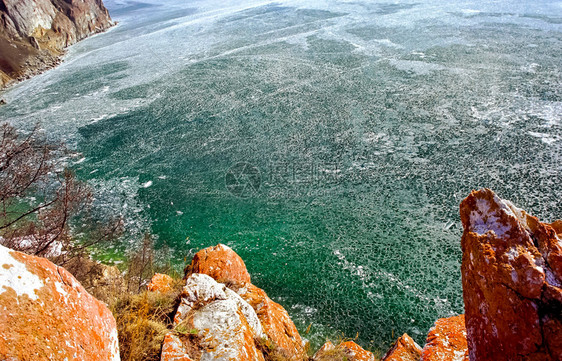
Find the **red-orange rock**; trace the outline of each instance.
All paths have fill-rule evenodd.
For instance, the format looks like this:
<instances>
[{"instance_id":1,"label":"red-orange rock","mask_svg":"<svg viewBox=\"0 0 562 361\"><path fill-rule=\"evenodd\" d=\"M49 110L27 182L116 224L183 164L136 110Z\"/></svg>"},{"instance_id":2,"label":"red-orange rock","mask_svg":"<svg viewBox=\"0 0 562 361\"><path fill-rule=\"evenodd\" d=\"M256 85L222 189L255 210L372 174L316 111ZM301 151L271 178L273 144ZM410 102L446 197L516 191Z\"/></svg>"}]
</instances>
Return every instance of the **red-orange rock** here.
<instances>
[{"instance_id":1,"label":"red-orange rock","mask_svg":"<svg viewBox=\"0 0 562 361\"><path fill-rule=\"evenodd\" d=\"M421 361L469 361L464 315L454 316L454 317L438 319L430 330L427 337L425 346L422 351Z\"/></svg>"},{"instance_id":2,"label":"red-orange rock","mask_svg":"<svg viewBox=\"0 0 562 361\"><path fill-rule=\"evenodd\" d=\"M422 353L421 347L408 335L405 332L396 342L390 350L385 355L382 360L385 361L419 361Z\"/></svg>"},{"instance_id":3,"label":"red-orange rock","mask_svg":"<svg viewBox=\"0 0 562 361\"><path fill-rule=\"evenodd\" d=\"M163 343L161 354L161 361L195 361L187 355L188 353L179 337L172 333L168 333L165 337Z\"/></svg>"},{"instance_id":4,"label":"red-orange rock","mask_svg":"<svg viewBox=\"0 0 562 361\"><path fill-rule=\"evenodd\" d=\"M152 278L150 282L147 286L147 290L154 292L160 292L164 293L169 292L172 288L173 278L168 275L164 274L156 273Z\"/></svg>"},{"instance_id":5,"label":"red-orange rock","mask_svg":"<svg viewBox=\"0 0 562 361\"><path fill-rule=\"evenodd\" d=\"M375 361L374 355L370 352L364 349L353 341L342 342L338 347L344 349L348 355L350 361Z\"/></svg>"},{"instance_id":6,"label":"red-orange rock","mask_svg":"<svg viewBox=\"0 0 562 361\"><path fill-rule=\"evenodd\" d=\"M207 275L195 273L187 277L186 284L181 295L181 302L174 318L175 332L182 333L181 337L168 337L163 344L167 354L162 356L162 361L183 360L193 359L198 360L249 361L264 361L263 352L256 346L256 340L261 340L266 338L261 325L253 308L237 294L223 284L217 282Z\"/></svg>"},{"instance_id":7,"label":"red-orange rock","mask_svg":"<svg viewBox=\"0 0 562 361\"><path fill-rule=\"evenodd\" d=\"M198 273L209 275L218 282L228 283L246 302L250 304L256 313L266 335L283 353L289 360L302 360L306 353L303 346L303 341L287 312L282 306L271 300L263 290L250 283L250 276L242 259L230 247L221 244L201 250L194 257L190 265L186 270L186 277Z\"/></svg>"},{"instance_id":8,"label":"red-orange rock","mask_svg":"<svg viewBox=\"0 0 562 361\"><path fill-rule=\"evenodd\" d=\"M349 341L341 343L337 346L335 346L328 340L314 355L312 359L316 361L375 361L374 355L370 352L365 350L353 341Z\"/></svg>"},{"instance_id":9,"label":"red-orange rock","mask_svg":"<svg viewBox=\"0 0 562 361\"><path fill-rule=\"evenodd\" d=\"M281 305L271 300L263 290L251 284L247 284L237 291L240 296L253 307L261 323L265 333L270 340L274 342L276 346L282 349L289 360L302 360L306 353L304 349L302 339L287 312Z\"/></svg>"},{"instance_id":10,"label":"red-orange rock","mask_svg":"<svg viewBox=\"0 0 562 361\"><path fill-rule=\"evenodd\" d=\"M250 276L242 259L230 247L220 244L214 247L208 247L196 253L186 271L186 278L193 273L202 273L210 276L219 282L226 282L249 283L251 282Z\"/></svg>"},{"instance_id":11,"label":"red-orange rock","mask_svg":"<svg viewBox=\"0 0 562 361\"><path fill-rule=\"evenodd\" d=\"M562 220L558 220L554 222L549 225L554 229L557 234L558 237L560 238L562 235Z\"/></svg>"},{"instance_id":12,"label":"red-orange rock","mask_svg":"<svg viewBox=\"0 0 562 361\"><path fill-rule=\"evenodd\" d=\"M562 242L559 236L562 224L559 220L550 225L543 223L495 195L490 189L472 192L460 205L460 214L464 229L462 240L463 259L462 264L463 291L469 352L471 360L515 361L520 360L562 360Z\"/></svg>"},{"instance_id":13,"label":"red-orange rock","mask_svg":"<svg viewBox=\"0 0 562 361\"><path fill-rule=\"evenodd\" d=\"M46 259L15 252L0 245L0 323L0 359L13 361L24 360L64 360L115 361L120 360L115 319L107 307L88 293L71 274L62 267L58 267Z\"/></svg>"}]
</instances>

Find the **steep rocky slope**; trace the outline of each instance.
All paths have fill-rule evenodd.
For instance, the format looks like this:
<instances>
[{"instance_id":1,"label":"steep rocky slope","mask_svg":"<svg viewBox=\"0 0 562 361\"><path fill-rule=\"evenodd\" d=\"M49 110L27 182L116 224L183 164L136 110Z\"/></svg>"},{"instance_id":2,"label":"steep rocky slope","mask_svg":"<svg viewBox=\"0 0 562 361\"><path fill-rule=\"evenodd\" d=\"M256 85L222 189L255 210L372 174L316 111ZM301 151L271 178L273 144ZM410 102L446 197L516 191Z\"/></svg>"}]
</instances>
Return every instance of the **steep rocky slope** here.
<instances>
[{"instance_id":1,"label":"steep rocky slope","mask_svg":"<svg viewBox=\"0 0 562 361\"><path fill-rule=\"evenodd\" d=\"M77 42L92 34L102 31L113 25L108 12L101 0L0 0L0 88L5 86L14 80L22 80L57 64L59 57L63 52L64 48Z\"/></svg>"}]
</instances>

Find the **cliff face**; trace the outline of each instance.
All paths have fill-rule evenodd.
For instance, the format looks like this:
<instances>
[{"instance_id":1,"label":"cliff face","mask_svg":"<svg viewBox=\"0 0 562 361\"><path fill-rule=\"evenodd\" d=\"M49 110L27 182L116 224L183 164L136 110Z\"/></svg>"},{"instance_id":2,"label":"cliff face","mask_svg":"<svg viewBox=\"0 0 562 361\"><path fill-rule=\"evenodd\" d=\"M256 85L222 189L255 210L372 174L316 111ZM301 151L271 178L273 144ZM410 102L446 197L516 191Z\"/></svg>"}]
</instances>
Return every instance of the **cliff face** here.
<instances>
[{"instance_id":1,"label":"cliff face","mask_svg":"<svg viewBox=\"0 0 562 361\"><path fill-rule=\"evenodd\" d=\"M27 78L57 64L59 56L63 54L63 49L90 35L104 30L113 25L108 12L101 0L0 0L0 87L4 87L13 80L19 80Z\"/></svg>"},{"instance_id":2,"label":"cliff face","mask_svg":"<svg viewBox=\"0 0 562 361\"><path fill-rule=\"evenodd\" d=\"M562 360L562 229L560 221L550 224L543 223L507 201L501 199L489 189L472 192L460 205L460 214L464 229L462 240L463 256L462 262L463 292L465 307L468 344L471 361L482 360L506 361L525 360Z\"/></svg>"}]
</instances>

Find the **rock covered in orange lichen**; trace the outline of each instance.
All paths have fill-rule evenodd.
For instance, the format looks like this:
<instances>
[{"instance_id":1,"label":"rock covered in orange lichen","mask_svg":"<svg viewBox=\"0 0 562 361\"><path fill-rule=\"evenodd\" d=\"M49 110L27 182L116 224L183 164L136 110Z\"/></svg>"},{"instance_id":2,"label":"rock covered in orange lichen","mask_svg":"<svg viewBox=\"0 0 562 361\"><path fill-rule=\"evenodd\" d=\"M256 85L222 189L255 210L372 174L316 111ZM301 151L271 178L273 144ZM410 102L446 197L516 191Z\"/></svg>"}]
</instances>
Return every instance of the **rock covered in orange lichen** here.
<instances>
[{"instance_id":1,"label":"rock covered in orange lichen","mask_svg":"<svg viewBox=\"0 0 562 361\"><path fill-rule=\"evenodd\" d=\"M168 275L164 274L156 273L152 278L150 282L147 286L147 290L154 292L163 292L161 293L169 292L172 288L173 278Z\"/></svg>"},{"instance_id":2,"label":"rock covered in orange lichen","mask_svg":"<svg viewBox=\"0 0 562 361\"><path fill-rule=\"evenodd\" d=\"M466 332L464 315L454 316L454 317L438 319L430 330L427 337L425 346L422 351L421 361L468 361L468 353Z\"/></svg>"},{"instance_id":3,"label":"rock covered in orange lichen","mask_svg":"<svg viewBox=\"0 0 562 361\"><path fill-rule=\"evenodd\" d=\"M107 307L88 293L71 274L61 267L55 265L46 259L15 252L0 245L0 322L0 360L65 360L116 361L120 359L115 319Z\"/></svg>"},{"instance_id":4,"label":"rock covered in orange lichen","mask_svg":"<svg viewBox=\"0 0 562 361\"><path fill-rule=\"evenodd\" d=\"M305 353L303 346L303 341L287 312L281 305L271 300L263 290L251 284L245 284L243 287L237 290L238 294L247 302L251 305L256 312L266 334L270 340L274 342L277 347L280 347L289 358L295 360L300 360Z\"/></svg>"},{"instance_id":5,"label":"rock covered in orange lichen","mask_svg":"<svg viewBox=\"0 0 562 361\"><path fill-rule=\"evenodd\" d=\"M338 347L344 349L348 355L349 361L374 361L374 355L370 352L364 349L353 341L348 341L340 344Z\"/></svg>"},{"instance_id":6,"label":"rock covered in orange lichen","mask_svg":"<svg viewBox=\"0 0 562 361\"><path fill-rule=\"evenodd\" d=\"M420 346L408 335L405 332L396 342L383 358L382 361L419 361L421 356L422 350Z\"/></svg>"},{"instance_id":7,"label":"rock covered in orange lichen","mask_svg":"<svg viewBox=\"0 0 562 361\"><path fill-rule=\"evenodd\" d=\"M170 332L165 336L162 347L161 356L161 361L195 361L188 356L188 351L185 349L181 340L178 336Z\"/></svg>"},{"instance_id":8,"label":"rock covered in orange lichen","mask_svg":"<svg viewBox=\"0 0 562 361\"><path fill-rule=\"evenodd\" d=\"M317 351L313 357L313 360L318 360L321 355L326 353L335 349L335 345L330 341L326 341L320 349L318 350Z\"/></svg>"},{"instance_id":9,"label":"rock covered in orange lichen","mask_svg":"<svg viewBox=\"0 0 562 361\"><path fill-rule=\"evenodd\" d=\"M463 259L462 264L463 291L470 360L546 360L562 360L562 242L559 236L562 224L559 220L550 225L541 222L507 201L501 199L489 189L472 192L460 205L460 214L464 229L462 240Z\"/></svg>"},{"instance_id":10,"label":"rock covered in orange lichen","mask_svg":"<svg viewBox=\"0 0 562 361\"><path fill-rule=\"evenodd\" d=\"M256 340L266 338L261 325L253 308L236 293L207 275L195 273L188 277L181 295L181 302L174 318L175 331L182 336L168 336L163 345L166 352L162 354L161 361L169 361L177 359L211 360L215 359L227 361L264 361L263 355L256 345Z\"/></svg>"},{"instance_id":11,"label":"rock covered in orange lichen","mask_svg":"<svg viewBox=\"0 0 562 361\"><path fill-rule=\"evenodd\" d=\"M270 299L263 290L251 284L249 274L243 261L232 249L225 245L219 245L201 250L197 253L186 270L186 277L199 273L208 275L217 281L226 283L242 297L255 311L263 328L265 334L283 353L289 360L302 360L306 353L303 346L303 341L287 312L282 306Z\"/></svg>"},{"instance_id":12,"label":"rock covered in orange lichen","mask_svg":"<svg viewBox=\"0 0 562 361\"><path fill-rule=\"evenodd\" d=\"M315 361L331 361L335 360L360 361L375 361L374 354L364 349L353 341L348 341L340 343L338 346L334 346L332 342L328 341L314 354L312 359Z\"/></svg>"},{"instance_id":13,"label":"rock covered in orange lichen","mask_svg":"<svg viewBox=\"0 0 562 361\"><path fill-rule=\"evenodd\" d=\"M251 282L250 276L241 257L237 254L229 247L222 244L213 247L209 247L199 251L194 256L190 266L186 269L186 278L193 273L200 273L208 275L220 282L226 282L249 283Z\"/></svg>"}]
</instances>

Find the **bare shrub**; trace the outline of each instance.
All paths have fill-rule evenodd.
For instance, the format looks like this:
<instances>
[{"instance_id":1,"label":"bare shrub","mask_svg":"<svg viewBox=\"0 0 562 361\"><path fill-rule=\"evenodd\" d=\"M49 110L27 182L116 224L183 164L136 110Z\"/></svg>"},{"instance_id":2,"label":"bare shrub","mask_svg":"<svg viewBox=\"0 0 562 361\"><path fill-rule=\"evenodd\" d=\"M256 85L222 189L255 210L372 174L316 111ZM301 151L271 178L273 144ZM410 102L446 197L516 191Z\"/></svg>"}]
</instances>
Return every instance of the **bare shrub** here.
<instances>
[{"instance_id":1,"label":"bare shrub","mask_svg":"<svg viewBox=\"0 0 562 361\"><path fill-rule=\"evenodd\" d=\"M46 257L60 265L68 264L74 258L82 259L87 248L96 244L116 239L118 234L122 231L122 218L118 216L102 224L93 217L90 211L93 197L90 187L77 179L72 171L66 168L63 160L69 153L62 143L48 143L36 127L28 134L24 136L20 134L8 123L0 124L0 242L10 248L30 254ZM74 242L71 232L71 224L77 220L87 226L80 230L88 235L88 240Z\"/></svg>"}]
</instances>

